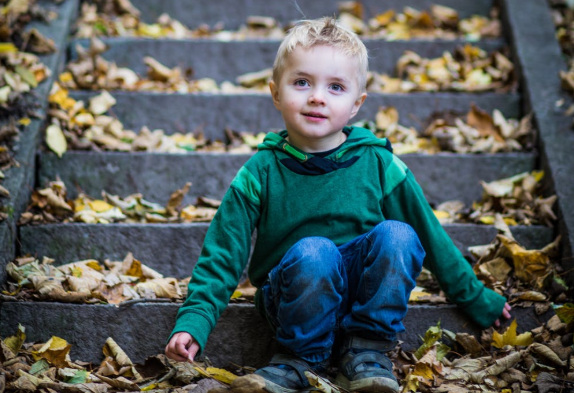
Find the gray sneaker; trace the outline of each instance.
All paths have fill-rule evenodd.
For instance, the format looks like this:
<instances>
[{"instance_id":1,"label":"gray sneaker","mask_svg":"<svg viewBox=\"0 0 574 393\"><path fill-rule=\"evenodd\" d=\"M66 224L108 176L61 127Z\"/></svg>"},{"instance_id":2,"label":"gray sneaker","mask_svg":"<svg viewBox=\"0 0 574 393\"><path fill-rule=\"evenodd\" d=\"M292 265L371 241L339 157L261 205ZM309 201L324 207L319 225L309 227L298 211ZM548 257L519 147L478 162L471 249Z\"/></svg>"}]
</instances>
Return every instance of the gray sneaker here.
<instances>
[{"instance_id":1,"label":"gray sneaker","mask_svg":"<svg viewBox=\"0 0 574 393\"><path fill-rule=\"evenodd\" d=\"M305 374L305 371L310 371L318 375L322 374L325 368L323 363L312 366L300 358L294 356L283 354L275 354L271 360L268 366L257 370L255 374L262 376L265 380L265 390L271 393L305 393L317 390L311 386Z\"/></svg>"},{"instance_id":2,"label":"gray sneaker","mask_svg":"<svg viewBox=\"0 0 574 393\"><path fill-rule=\"evenodd\" d=\"M374 392L399 393L399 385L396 378L392 372L392 363L385 353L391 350L396 346L396 342L392 341L378 341L365 339L354 336L346 337L341 348L341 358L339 362L339 374L336 376L335 383L340 386L350 391L363 392Z\"/></svg>"}]
</instances>

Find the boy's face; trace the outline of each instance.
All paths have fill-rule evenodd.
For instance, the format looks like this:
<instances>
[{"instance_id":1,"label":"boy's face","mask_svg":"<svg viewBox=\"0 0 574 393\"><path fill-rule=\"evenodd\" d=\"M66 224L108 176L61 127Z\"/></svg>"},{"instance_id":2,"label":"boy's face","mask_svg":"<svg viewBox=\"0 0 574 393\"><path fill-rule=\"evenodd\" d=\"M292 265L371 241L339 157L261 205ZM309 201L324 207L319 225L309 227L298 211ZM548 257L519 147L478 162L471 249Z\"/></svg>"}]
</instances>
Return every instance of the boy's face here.
<instances>
[{"instance_id":1,"label":"boy's face","mask_svg":"<svg viewBox=\"0 0 574 393\"><path fill-rule=\"evenodd\" d=\"M358 83L358 62L332 46L319 45L306 49L298 46L287 56L279 82L270 81L270 88L275 106L283 115L290 143L304 151L315 152L330 150L340 145L345 139L342 129L358 111L366 97L366 93L361 93Z\"/></svg>"}]
</instances>

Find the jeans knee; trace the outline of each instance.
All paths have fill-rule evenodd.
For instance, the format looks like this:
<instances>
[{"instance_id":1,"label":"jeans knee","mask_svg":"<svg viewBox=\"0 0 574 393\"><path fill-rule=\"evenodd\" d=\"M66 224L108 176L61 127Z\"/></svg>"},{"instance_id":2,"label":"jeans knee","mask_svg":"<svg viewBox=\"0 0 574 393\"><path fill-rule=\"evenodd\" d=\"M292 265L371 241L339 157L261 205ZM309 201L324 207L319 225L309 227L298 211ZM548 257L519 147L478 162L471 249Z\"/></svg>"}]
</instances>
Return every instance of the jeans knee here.
<instances>
[{"instance_id":1,"label":"jeans knee","mask_svg":"<svg viewBox=\"0 0 574 393\"><path fill-rule=\"evenodd\" d=\"M370 235L374 245L378 244L380 250L384 250L400 254L404 256L411 255L412 259L422 265L425 253L418 236L414 229L408 224L403 222L392 220L387 220L380 223L372 230Z\"/></svg>"},{"instance_id":2,"label":"jeans knee","mask_svg":"<svg viewBox=\"0 0 574 393\"><path fill-rule=\"evenodd\" d=\"M386 244L391 243L394 247L398 246L401 248L416 248L420 247L420 241L418 236L414 229L408 224L403 222L392 220L385 220L377 225L371 232L371 236L376 241L380 241Z\"/></svg>"},{"instance_id":3,"label":"jeans knee","mask_svg":"<svg viewBox=\"0 0 574 393\"><path fill-rule=\"evenodd\" d=\"M313 277L318 278L321 276L330 276L335 271L337 271L341 256L336 245L329 239L322 237L307 237L300 240L292 246L286 254L281 262L281 268L285 274L301 274L307 277Z\"/></svg>"}]
</instances>

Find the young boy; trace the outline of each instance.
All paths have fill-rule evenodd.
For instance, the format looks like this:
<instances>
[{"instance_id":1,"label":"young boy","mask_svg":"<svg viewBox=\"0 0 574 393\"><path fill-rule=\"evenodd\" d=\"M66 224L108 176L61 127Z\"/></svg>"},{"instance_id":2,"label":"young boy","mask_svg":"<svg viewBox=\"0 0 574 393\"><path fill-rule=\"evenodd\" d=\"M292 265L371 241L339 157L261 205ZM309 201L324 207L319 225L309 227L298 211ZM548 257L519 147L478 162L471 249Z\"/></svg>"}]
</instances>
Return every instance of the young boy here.
<instances>
[{"instance_id":1,"label":"young boy","mask_svg":"<svg viewBox=\"0 0 574 393\"><path fill-rule=\"evenodd\" d=\"M499 316L510 317L504 298L483 286L437 221L410 171L392 152L389 141L375 137L369 130L345 126L356 114L366 98L367 50L358 37L339 26L331 17L298 23L288 34L279 48L270 85L273 102L284 118L286 130L266 137L259 150L237 173L207 233L201 255L189 285L189 294L178 314L176 325L166 349L166 355L178 361L191 360L203 348L220 314L226 306L248 261L253 230L257 227L257 239L248 272L252 283L257 287L256 305L275 331L277 340L288 350L288 354L274 355L270 365L255 372L265 379L266 390L272 392L307 392L312 390L304 374L306 370L322 372L333 354L338 360L339 373L335 382L347 390L362 392L397 392L399 387L386 353L395 347L397 333L404 331L402 321L407 311L407 302L423 263L433 272L447 296L482 327L491 326Z\"/></svg>"}]
</instances>

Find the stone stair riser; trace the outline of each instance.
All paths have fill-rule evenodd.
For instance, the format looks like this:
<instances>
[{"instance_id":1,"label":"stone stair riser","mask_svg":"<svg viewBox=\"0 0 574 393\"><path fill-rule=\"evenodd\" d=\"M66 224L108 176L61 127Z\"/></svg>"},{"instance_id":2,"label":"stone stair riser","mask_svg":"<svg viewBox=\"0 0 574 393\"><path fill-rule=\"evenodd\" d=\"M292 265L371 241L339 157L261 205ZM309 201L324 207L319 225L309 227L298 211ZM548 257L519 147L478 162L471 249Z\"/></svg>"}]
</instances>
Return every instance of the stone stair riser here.
<instances>
[{"instance_id":1,"label":"stone stair riser","mask_svg":"<svg viewBox=\"0 0 574 393\"><path fill-rule=\"evenodd\" d=\"M184 278L191 274L199 256L205 234L209 226L209 223L183 224L88 224L75 223L71 224L57 224L34 226L23 226L19 228L21 255L29 254L41 258L47 256L56 259L55 265L86 259L109 260L123 260L128 252L132 252L139 261L169 277ZM466 225L462 224L444 224L445 229L463 255L470 257L467 247L491 243L498 231L491 226ZM552 228L539 226L533 227L518 226L511 229L518 243L529 249L540 249L552 241L554 236Z\"/></svg>"},{"instance_id":2,"label":"stone stair riser","mask_svg":"<svg viewBox=\"0 0 574 393\"><path fill-rule=\"evenodd\" d=\"M111 305L80 305L43 302L31 303L6 302L1 309L0 330L3 335L15 334L19 323L25 326L27 340L44 342L54 335L64 338L72 345L71 358L96 363L103 359L102 347L108 337L112 337L134 362L143 362L146 357L162 353L174 324L179 304L167 303L142 303L119 307ZM215 366L224 367L232 364L260 367L266 364L277 347L269 328L254 306L247 304L232 304L224 311L208 341L204 354ZM414 350L422 343L421 339L428 328L440 322L442 328L458 333L466 332L480 337L480 329L456 310L456 306L436 306L414 305L410 307L404 322L406 331L398 336L404 350ZM528 331L538 326L552 316L552 311L537 317L532 308L515 308L512 315L517 321L519 332Z\"/></svg>"},{"instance_id":3,"label":"stone stair riser","mask_svg":"<svg viewBox=\"0 0 574 393\"><path fill-rule=\"evenodd\" d=\"M147 56L151 56L167 67L179 67L183 70L193 68L193 78L211 78L220 83L224 81L234 82L238 76L272 67L280 41L232 41L228 42L205 40L138 39L120 37L102 39L110 48L101 55L107 60L115 62L118 67L128 67L143 77L147 72L147 66L142 59ZM453 52L462 42L444 42L400 41L389 42L377 40L364 40L369 52L369 69L376 72L394 75L397 61L406 50L410 50L425 58L441 57L445 51ZM482 48L488 53L502 48L504 44L502 40L480 41L472 44ZM77 58L76 45L79 44L85 48L89 47L89 41L84 39L71 42L71 61Z\"/></svg>"},{"instance_id":4,"label":"stone stair riser","mask_svg":"<svg viewBox=\"0 0 574 393\"><path fill-rule=\"evenodd\" d=\"M207 138L225 138L225 127L236 131L265 132L272 130L284 129L284 124L280 113L273 105L270 95L264 94L236 94L230 95L205 93L187 94L111 91L117 102L109 112L123 123L125 129L130 129L138 132L144 126L152 129L162 129L168 134L187 132L202 130ZM522 116L520 95L516 93L484 93L480 94L462 93L421 93L408 94L391 94L369 93L368 97L358 113L351 122L362 120L373 120L381 107L395 107L400 115L399 124L422 131L433 114L448 111L452 111L464 117L473 103L490 114L497 108L505 117L518 119ZM83 100L87 105L90 98L101 92L71 91L70 96L78 100Z\"/></svg>"},{"instance_id":5,"label":"stone stair riser","mask_svg":"<svg viewBox=\"0 0 574 393\"><path fill-rule=\"evenodd\" d=\"M147 200L166 204L173 191L180 188L187 182L192 182L192 187L183 202L194 204L197 196L203 196L221 199L235 175L236 171L250 158L249 154L205 153L176 154L108 152L104 154L97 152L68 152L61 159L53 154L42 154L39 163L38 185L43 186L58 176L66 183L69 197L75 197L79 189L94 197L99 197L102 190L124 197L135 192L142 193ZM416 177L430 203L437 204L450 200L461 200L468 206L474 201L481 199L482 189L479 180L492 181L535 169L535 155L527 153L509 153L490 155L467 155L445 154L429 155L415 154L400 156Z\"/></svg>"}]
</instances>

